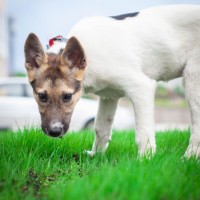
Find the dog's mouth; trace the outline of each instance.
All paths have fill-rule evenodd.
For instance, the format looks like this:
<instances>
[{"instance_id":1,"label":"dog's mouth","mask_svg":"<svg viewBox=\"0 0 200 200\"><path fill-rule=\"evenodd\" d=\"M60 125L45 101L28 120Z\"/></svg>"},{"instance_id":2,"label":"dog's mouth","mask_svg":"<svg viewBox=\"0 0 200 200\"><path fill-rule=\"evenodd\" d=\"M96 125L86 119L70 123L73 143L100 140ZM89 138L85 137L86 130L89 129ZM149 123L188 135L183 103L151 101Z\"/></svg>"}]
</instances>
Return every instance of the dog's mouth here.
<instances>
[{"instance_id":1,"label":"dog's mouth","mask_svg":"<svg viewBox=\"0 0 200 200\"><path fill-rule=\"evenodd\" d=\"M69 129L70 124L71 120L71 113L67 115L63 116L65 117L56 116L57 113L47 113L47 116L43 114L41 114L41 127L44 133L48 136L56 138L57 137L59 138L64 136ZM54 116L53 118L50 118L49 115Z\"/></svg>"},{"instance_id":2,"label":"dog's mouth","mask_svg":"<svg viewBox=\"0 0 200 200\"><path fill-rule=\"evenodd\" d=\"M45 134L51 137L57 138L55 137L62 138L68 130L68 125L67 127L65 126L52 126L54 127L50 126L49 128L47 127L42 126L42 129Z\"/></svg>"}]
</instances>

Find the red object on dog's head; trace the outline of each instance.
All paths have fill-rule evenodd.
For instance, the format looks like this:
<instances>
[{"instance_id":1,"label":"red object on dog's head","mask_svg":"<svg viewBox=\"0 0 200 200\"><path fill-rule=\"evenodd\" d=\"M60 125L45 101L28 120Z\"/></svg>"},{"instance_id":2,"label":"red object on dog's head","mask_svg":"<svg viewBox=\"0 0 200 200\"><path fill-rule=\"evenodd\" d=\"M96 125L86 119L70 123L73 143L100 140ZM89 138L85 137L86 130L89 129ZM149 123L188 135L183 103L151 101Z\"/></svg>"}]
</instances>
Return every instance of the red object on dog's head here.
<instances>
[{"instance_id":1,"label":"red object on dog's head","mask_svg":"<svg viewBox=\"0 0 200 200\"><path fill-rule=\"evenodd\" d=\"M49 44L50 48L54 43L54 40L52 39L49 40Z\"/></svg>"}]
</instances>

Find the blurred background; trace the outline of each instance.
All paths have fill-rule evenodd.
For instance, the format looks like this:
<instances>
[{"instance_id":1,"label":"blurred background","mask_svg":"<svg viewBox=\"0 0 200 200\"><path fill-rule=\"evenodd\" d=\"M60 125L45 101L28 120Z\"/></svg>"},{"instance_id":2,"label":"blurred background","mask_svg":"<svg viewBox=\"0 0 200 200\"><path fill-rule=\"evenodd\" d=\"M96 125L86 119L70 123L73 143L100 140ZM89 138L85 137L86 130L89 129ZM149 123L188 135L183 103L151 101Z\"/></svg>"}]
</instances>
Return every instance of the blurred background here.
<instances>
[{"instance_id":1,"label":"blurred background","mask_svg":"<svg viewBox=\"0 0 200 200\"><path fill-rule=\"evenodd\" d=\"M4 96L4 99L0 101L0 122L3 121L4 125L0 125L4 128L7 128L6 121L8 121L12 112L8 109L14 109L17 105L9 105L5 106L5 102L10 102L5 97L11 96L15 97L19 96L24 97L30 97L29 93L24 90L20 94L20 89L15 88L16 83L24 84L23 80L19 79L14 81L5 77L15 76L20 77L26 76L24 65L24 56L23 49L26 38L30 32L36 33L39 37L44 47L48 44L49 39L58 35L62 35L65 36L73 25L82 18L97 15L110 16L139 11L146 8L154 6L172 4L200 4L200 0L115 0L87 0L83 1L73 0L59 0L55 1L49 0L37 0L33 1L23 0L0 0L0 97ZM187 104L184 99L184 91L181 78L167 83L159 82L155 100L156 110L155 114L157 130L172 128L179 128L183 129L188 127L190 122L190 117ZM133 114L130 102L126 99L122 99L120 105ZM18 124L15 128L20 126L16 118L20 111L16 111L16 116L12 116L13 123ZM29 115L26 112L26 121L33 121L27 119ZM9 89L9 83L13 83L11 87ZM80 123L77 120L75 124ZM17 100L13 100L13 104ZM93 122L93 118L89 119Z\"/></svg>"}]
</instances>

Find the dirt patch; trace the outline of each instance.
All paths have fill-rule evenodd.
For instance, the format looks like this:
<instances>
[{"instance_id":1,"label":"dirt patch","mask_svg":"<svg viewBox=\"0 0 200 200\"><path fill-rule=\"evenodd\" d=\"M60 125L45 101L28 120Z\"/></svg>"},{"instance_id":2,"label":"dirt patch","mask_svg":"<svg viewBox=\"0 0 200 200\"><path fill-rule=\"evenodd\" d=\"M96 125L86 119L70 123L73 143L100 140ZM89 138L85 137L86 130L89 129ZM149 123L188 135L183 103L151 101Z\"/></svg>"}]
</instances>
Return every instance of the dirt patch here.
<instances>
[{"instance_id":1,"label":"dirt patch","mask_svg":"<svg viewBox=\"0 0 200 200\"><path fill-rule=\"evenodd\" d=\"M50 183L51 182L55 181L56 180L56 176L54 175L46 176L46 177L42 175L38 175L33 169L30 169L27 176L28 176L26 183L22 188L22 192L24 193L28 193L33 192L33 193L36 198L40 198L42 195L40 193L40 189L43 187L47 187Z\"/></svg>"}]
</instances>

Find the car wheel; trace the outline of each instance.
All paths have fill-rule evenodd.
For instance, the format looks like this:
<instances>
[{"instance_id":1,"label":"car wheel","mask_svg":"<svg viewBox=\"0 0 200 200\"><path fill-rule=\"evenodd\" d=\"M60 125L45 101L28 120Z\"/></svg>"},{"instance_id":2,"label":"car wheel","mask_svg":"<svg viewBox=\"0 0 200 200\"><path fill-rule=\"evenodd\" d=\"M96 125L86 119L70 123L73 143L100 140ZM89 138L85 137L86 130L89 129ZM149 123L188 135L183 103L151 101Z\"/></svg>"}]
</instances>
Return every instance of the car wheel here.
<instances>
[{"instance_id":1,"label":"car wheel","mask_svg":"<svg viewBox=\"0 0 200 200\"><path fill-rule=\"evenodd\" d=\"M84 129L90 130L94 129L94 124L95 120L93 117L92 119L88 120L85 124L83 128Z\"/></svg>"}]
</instances>

